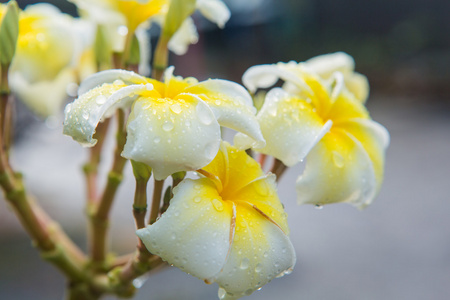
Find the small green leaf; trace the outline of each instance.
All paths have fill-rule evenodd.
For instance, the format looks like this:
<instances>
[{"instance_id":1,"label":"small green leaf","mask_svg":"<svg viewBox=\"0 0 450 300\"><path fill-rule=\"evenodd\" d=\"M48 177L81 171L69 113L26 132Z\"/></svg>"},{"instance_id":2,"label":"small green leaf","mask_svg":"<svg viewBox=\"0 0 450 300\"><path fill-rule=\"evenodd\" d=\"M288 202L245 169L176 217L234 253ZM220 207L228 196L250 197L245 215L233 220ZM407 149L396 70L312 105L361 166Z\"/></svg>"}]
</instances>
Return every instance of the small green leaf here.
<instances>
[{"instance_id":1,"label":"small green leaf","mask_svg":"<svg viewBox=\"0 0 450 300\"><path fill-rule=\"evenodd\" d=\"M166 16L164 25L163 30L163 34L168 37L172 37L175 33L180 27L186 18L187 18L194 13L196 6L196 0L171 0L169 8Z\"/></svg>"},{"instance_id":2,"label":"small green leaf","mask_svg":"<svg viewBox=\"0 0 450 300\"><path fill-rule=\"evenodd\" d=\"M19 31L19 9L16 1L10 1L8 4L0 26L0 62L2 66L6 66L10 65L15 53L16 47Z\"/></svg>"}]
</instances>

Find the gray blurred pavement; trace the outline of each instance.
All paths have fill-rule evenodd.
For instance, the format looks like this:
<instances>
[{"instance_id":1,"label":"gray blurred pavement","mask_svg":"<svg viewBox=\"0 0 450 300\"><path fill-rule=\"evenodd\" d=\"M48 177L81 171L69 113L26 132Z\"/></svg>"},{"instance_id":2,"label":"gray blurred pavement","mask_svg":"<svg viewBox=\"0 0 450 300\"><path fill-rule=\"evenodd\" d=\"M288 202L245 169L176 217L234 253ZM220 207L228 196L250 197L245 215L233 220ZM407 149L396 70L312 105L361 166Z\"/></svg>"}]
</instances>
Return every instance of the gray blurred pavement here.
<instances>
[{"instance_id":1,"label":"gray blurred pavement","mask_svg":"<svg viewBox=\"0 0 450 300\"><path fill-rule=\"evenodd\" d=\"M320 211L313 206L296 206L294 182L302 166L289 170L279 186L279 192L288 212L292 238L297 254L297 264L292 274L281 279L276 279L245 299L358 300L393 300L450 299L450 159L450 99L436 99L374 95L369 99L369 108L374 119L387 127L391 135L391 144L387 153L385 181L379 196L370 207L362 211L345 204L326 206ZM83 161L85 152L68 138L60 135L60 128L51 130L37 122L17 145L14 159L18 168L24 171L30 192L36 195L44 207L83 245L84 221L82 215L83 178L78 165ZM18 224L2 201L0 205L0 300L41 300L62 299L64 280L54 268L42 262ZM217 286L207 284L172 267L150 277L135 297L140 300L167 300L171 299L198 300L217 299ZM131 213L131 197L134 186L131 176L127 176L114 209L113 218L113 246L122 252L133 249L133 223Z\"/></svg>"}]
</instances>

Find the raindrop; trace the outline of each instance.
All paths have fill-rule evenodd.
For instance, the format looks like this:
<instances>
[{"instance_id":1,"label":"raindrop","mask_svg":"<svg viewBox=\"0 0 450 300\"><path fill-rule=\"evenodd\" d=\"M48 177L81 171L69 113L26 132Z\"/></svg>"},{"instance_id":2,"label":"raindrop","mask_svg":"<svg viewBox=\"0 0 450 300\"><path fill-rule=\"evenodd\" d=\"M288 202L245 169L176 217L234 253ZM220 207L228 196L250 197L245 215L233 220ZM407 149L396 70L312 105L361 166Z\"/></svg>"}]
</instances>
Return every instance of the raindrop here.
<instances>
[{"instance_id":1,"label":"raindrop","mask_svg":"<svg viewBox=\"0 0 450 300\"><path fill-rule=\"evenodd\" d=\"M204 150L205 157L208 159L209 159L213 160L217 153L216 149L216 145L215 143L211 143L207 145L206 146Z\"/></svg>"},{"instance_id":2,"label":"raindrop","mask_svg":"<svg viewBox=\"0 0 450 300\"><path fill-rule=\"evenodd\" d=\"M243 293L248 296L252 294L253 290L252 289L248 289Z\"/></svg>"},{"instance_id":3,"label":"raindrop","mask_svg":"<svg viewBox=\"0 0 450 300\"><path fill-rule=\"evenodd\" d=\"M258 263L255 268L255 272L259 273L260 272L262 271L262 264Z\"/></svg>"},{"instance_id":4,"label":"raindrop","mask_svg":"<svg viewBox=\"0 0 450 300\"><path fill-rule=\"evenodd\" d=\"M193 201L196 203L199 203L201 201L201 197L195 197Z\"/></svg>"},{"instance_id":5,"label":"raindrop","mask_svg":"<svg viewBox=\"0 0 450 300\"><path fill-rule=\"evenodd\" d=\"M215 209L219 212L223 211L223 204L220 200L216 199L214 199L211 201Z\"/></svg>"},{"instance_id":6,"label":"raindrop","mask_svg":"<svg viewBox=\"0 0 450 300\"><path fill-rule=\"evenodd\" d=\"M217 105L220 105L221 103L221 101L219 100L215 100L215 104Z\"/></svg>"},{"instance_id":7,"label":"raindrop","mask_svg":"<svg viewBox=\"0 0 450 300\"><path fill-rule=\"evenodd\" d=\"M118 79L114 81L113 84L116 85L124 85L125 84L122 80Z\"/></svg>"},{"instance_id":8,"label":"raindrop","mask_svg":"<svg viewBox=\"0 0 450 300\"><path fill-rule=\"evenodd\" d=\"M175 240L177 237L175 233L172 233L171 236L170 236L172 240Z\"/></svg>"},{"instance_id":9,"label":"raindrop","mask_svg":"<svg viewBox=\"0 0 450 300\"><path fill-rule=\"evenodd\" d=\"M205 125L209 125L211 124L213 120L212 113L206 108L202 105L197 105L196 109L200 122L204 124Z\"/></svg>"},{"instance_id":10,"label":"raindrop","mask_svg":"<svg viewBox=\"0 0 450 300\"><path fill-rule=\"evenodd\" d=\"M319 209L323 209L323 205L319 203L315 205L315 208L321 210Z\"/></svg>"},{"instance_id":11,"label":"raindrop","mask_svg":"<svg viewBox=\"0 0 450 300\"><path fill-rule=\"evenodd\" d=\"M224 289L220 287L218 291L218 295L219 299L223 299L225 298L227 293L226 293L225 289Z\"/></svg>"},{"instance_id":12,"label":"raindrop","mask_svg":"<svg viewBox=\"0 0 450 300\"><path fill-rule=\"evenodd\" d=\"M86 120L88 120L90 115L89 112L85 111L82 113L82 117Z\"/></svg>"},{"instance_id":13,"label":"raindrop","mask_svg":"<svg viewBox=\"0 0 450 300\"><path fill-rule=\"evenodd\" d=\"M177 114L181 113L182 109L180 105L176 103L174 105L173 103L170 107L171 110L176 114Z\"/></svg>"},{"instance_id":14,"label":"raindrop","mask_svg":"<svg viewBox=\"0 0 450 300\"><path fill-rule=\"evenodd\" d=\"M107 101L107 97L103 95L101 95L97 97L96 98L95 102L99 105L101 105L105 103Z\"/></svg>"},{"instance_id":15,"label":"raindrop","mask_svg":"<svg viewBox=\"0 0 450 300\"><path fill-rule=\"evenodd\" d=\"M249 266L249 260L248 258L244 258L241 262L240 267L240 269L244 269L243 270L248 268Z\"/></svg>"},{"instance_id":16,"label":"raindrop","mask_svg":"<svg viewBox=\"0 0 450 300\"><path fill-rule=\"evenodd\" d=\"M166 121L162 126L163 130L169 132L167 131L171 131L174 127L174 124L170 121Z\"/></svg>"},{"instance_id":17,"label":"raindrop","mask_svg":"<svg viewBox=\"0 0 450 300\"><path fill-rule=\"evenodd\" d=\"M335 166L339 168L342 168L344 165L344 158L339 152L335 151L333 151L332 154L332 158Z\"/></svg>"},{"instance_id":18,"label":"raindrop","mask_svg":"<svg viewBox=\"0 0 450 300\"><path fill-rule=\"evenodd\" d=\"M270 193L268 185L266 181L261 181L260 184L258 184L256 188L258 193L262 196L266 196Z\"/></svg>"},{"instance_id":19,"label":"raindrop","mask_svg":"<svg viewBox=\"0 0 450 300\"><path fill-rule=\"evenodd\" d=\"M154 139L154 143L156 143L156 144L160 142L161 140L161 138L159 137L155 137Z\"/></svg>"}]
</instances>

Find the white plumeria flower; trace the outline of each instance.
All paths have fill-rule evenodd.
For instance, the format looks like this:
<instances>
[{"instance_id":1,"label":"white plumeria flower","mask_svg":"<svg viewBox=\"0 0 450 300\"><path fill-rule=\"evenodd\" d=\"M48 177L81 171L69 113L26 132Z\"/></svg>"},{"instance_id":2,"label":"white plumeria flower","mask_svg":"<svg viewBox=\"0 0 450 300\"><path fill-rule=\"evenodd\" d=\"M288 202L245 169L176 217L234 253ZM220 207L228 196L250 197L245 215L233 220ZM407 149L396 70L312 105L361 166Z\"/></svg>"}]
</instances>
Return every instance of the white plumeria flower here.
<instances>
[{"instance_id":1,"label":"white plumeria flower","mask_svg":"<svg viewBox=\"0 0 450 300\"><path fill-rule=\"evenodd\" d=\"M49 4L37 4L28 6L19 16L19 33L16 52L9 74L10 86L14 94L18 95L25 104L35 112L44 117L56 114L67 97L66 88L68 84L76 81L74 70L82 53L81 43L81 35L75 30L77 23L71 16L62 13L55 7Z\"/></svg>"},{"instance_id":2,"label":"white plumeria flower","mask_svg":"<svg viewBox=\"0 0 450 300\"><path fill-rule=\"evenodd\" d=\"M199 82L194 78L180 78L172 75L173 66L166 71L164 82L144 77L132 72L120 70L111 70L98 73L85 80L80 87L80 97L65 108L64 133L85 146L93 146L96 142L93 135L99 122L110 115L118 108L132 107L127 126L127 140L122 155L127 158L148 164L152 169L156 179L161 180L178 171L196 170L208 164L217 154L220 143L220 126L228 127L252 137L255 146L261 146L265 143L255 116L256 109L252 105L251 97L243 87L230 81L215 79Z\"/></svg>"},{"instance_id":3,"label":"white plumeria flower","mask_svg":"<svg viewBox=\"0 0 450 300\"><path fill-rule=\"evenodd\" d=\"M385 151L389 143L389 134L383 126L371 120L367 111L362 102L346 89L341 73L334 73L332 80L325 81L305 68L295 67L290 70L283 65L284 69L276 68L274 74L266 75L267 68L258 69L264 72L261 78L270 79L262 83L265 87L274 77L280 77L295 85L299 92L293 95L280 88L275 88L268 93L264 104L257 116L264 137L267 143L265 147L255 150L276 157L287 166L292 166L306 158L307 162L304 172L297 181L298 202L319 205L338 202L347 202L361 208L371 203L379 191L383 177ZM235 144L243 148L249 147L251 141L244 135L238 134L235 138ZM257 68L245 73L257 78Z\"/></svg>"},{"instance_id":4,"label":"white plumeria flower","mask_svg":"<svg viewBox=\"0 0 450 300\"><path fill-rule=\"evenodd\" d=\"M136 232L149 250L180 269L209 283L217 282L219 286L219 298L229 300L248 295L273 279L291 272L296 260L295 252L288 237L289 231L285 212L276 192L274 175L264 173L257 162L243 152L224 142L217 156L210 164L198 172L206 176L197 180L185 179L174 190L174 196L167 211L155 223Z\"/></svg>"},{"instance_id":5,"label":"white plumeria flower","mask_svg":"<svg viewBox=\"0 0 450 300\"><path fill-rule=\"evenodd\" d=\"M301 79L302 70L307 70L318 75L323 79L333 81L336 73L342 74L343 78L343 82L348 90L359 100L363 103L366 101L369 94L369 84L366 76L354 71L355 65L354 59L349 55L343 52L338 52L327 54L314 57L304 62L297 63L293 61L286 63L281 63L255 66L248 69L243 76L244 85L253 93L258 87L262 88L266 88L274 85L279 78L286 81L284 89L290 92L298 93L305 89Z\"/></svg>"},{"instance_id":6,"label":"white plumeria flower","mask_svg":"<svg viewBox=\"0 0 450 300\"><path fill-rule=\"evenodd\" d=\"M70 0L80 8L83 14L94 20L100 24L106 25L110 24L114 31L119 33L114 40L119 41L114 48L117 52L123 50L123 33L127 33L124 28L133 32L140 27L147 27L152 21L162 26L170 4L170 0L86 0ZM185 20L180 20L181 25L175 34L171 37L168 45L170 50L179 55L185 54L189 45L197 43L198 39L198 34L193 21L188 15ZM223 28L230 17L230 12L224 3L220 0L195 0L195 6L205 18ZM183 11L179 15L184 16Z\"/></svg>"}]
</instances>

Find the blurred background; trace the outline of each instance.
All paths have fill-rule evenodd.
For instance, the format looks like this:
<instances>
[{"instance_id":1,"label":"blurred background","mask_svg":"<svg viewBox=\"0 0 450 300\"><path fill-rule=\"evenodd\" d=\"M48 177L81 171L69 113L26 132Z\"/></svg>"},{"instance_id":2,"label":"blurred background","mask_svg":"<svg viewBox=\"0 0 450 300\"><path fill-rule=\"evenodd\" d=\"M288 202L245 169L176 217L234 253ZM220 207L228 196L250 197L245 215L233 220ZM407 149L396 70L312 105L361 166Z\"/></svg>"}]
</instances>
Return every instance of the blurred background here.
<instances>
[{"instance_id":1,"label":"blurred background","mask_svg":"<svg viewBox=\"0 0 450 300\"><path fill-rule=\"evenodd\" d=\"M176 74L204 79L214 77L240 82L243 72L252 65L292 60L301 61L317 55L339 51L347 52L355 58L357 71L367 75L371 84L371 95L367 103L373 119L385 125L391 134L391 144L387 152L385 182L379 195L372 205L362 211L345 204L326 206L321 210L308 206L297 207L294 183L303 166L294 167L287 172L279 187L279 193L288 213L292 240L297 253L297 265L292 274L281 279L276 279L245 299L380 300L448 299L450 295L450 159L450 0L389 0L367 1L345 0L227 0L233 16L223 31L196 15L195 19L201 31L198 44L192 45L185 56L170 56L171 64L176 65ZM83 207L84 181L80 166L88 154L69 138L61 135L61 128L35 118L19 103L17 110L21 121L18 125L13 161L24 173L30 191L81 247L85 247ZM0 204L0 299L21 299L46 300L63 298L64 280L57 270L42 261L15 218L2 200ZM136 299L166 300L173 299L199 300L216 299L217 285L209 285L174 268L167 268L160 273L152 276L137 293ZM131 175L126 177L113 211L111 244L121 254L134 248L134 225L131 213L131 197L135 182ZM51 2L70 14L77 14L74 6L62 0ZM17 0L21 7L37 1ZM155 42L158 31L150 30Z\"/></svg>"}]
</instances>

